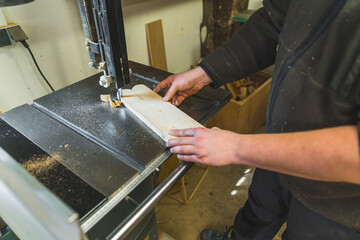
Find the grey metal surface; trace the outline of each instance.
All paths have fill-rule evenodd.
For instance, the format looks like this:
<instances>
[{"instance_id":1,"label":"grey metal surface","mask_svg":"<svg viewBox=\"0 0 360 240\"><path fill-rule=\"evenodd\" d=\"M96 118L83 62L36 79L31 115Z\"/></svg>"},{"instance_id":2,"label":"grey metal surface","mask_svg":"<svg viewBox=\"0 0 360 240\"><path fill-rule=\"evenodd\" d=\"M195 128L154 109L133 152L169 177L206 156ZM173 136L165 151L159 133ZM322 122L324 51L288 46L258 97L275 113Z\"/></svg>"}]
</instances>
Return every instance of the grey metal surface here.
<instances>
[{"instance_id":1,"label":"grey metal surface","mask_svg":"<svg viewBox=\"0 0 360 240\"><path fill-rule=\"evenodd\" d=\"M10 156L0 147L0 214L2 217L20 239L77 239L81 239L82 235L78 220L78 215L58 198L48 190L25 170Z\"/></svg>"},{"instance_id":2,"label":"grey metal surface","mask_svg":"<svg viewBox=\"0 0 360 240\"><path fill-rule=\"evenodd\" d=\"M158 166L160 166L164 161L170 157L171 153L169 151L165 151L155 159L148 165L147 165L146 169L141 172L137 175L129 182L116 192L95 212L88 218L82 222L81 226L82 230L86 233L100 221L104 217L116 206L144 180L152 174Z\"/></svg>"},{"instance_id":3,"label":"grey metal surface","mask_svg":"<svg viewBox=\"0 0 360 240\"><path fill-rule=\"evenodd\" d=\"M104 89L97 84L99 74L38 99L34 101L34 106L45 112L104 148L121 158L127 163L141 171L154 159L160 154L165 151L166 147L162 139L149 128L142 123L134 114L124 107L116 108L110 108L108 104L100 101L100 94L111 94L114 98L116 95L116 88ZM221 89L216 90L206 87L198 94L185 100L179 108L196 120L204 123L226 103L229 99L228 92ZM130 62L130 66L136 74L131 77L131 83L125 87L129 88L136 84L145 84L151 89L156 86L156 82L162 80L171 74L142 65ZM155 80L150 83L149 78Z\"/></svg>"},{"instance_id":4,"label":"grey metal surface","mask_svg":"<svg viewBox=\"0 0 360 240\"><path fill-rule=\"evenodd\" d=\"M101 193L108 197L112 194L132 178L138 171L122 162L119 158L111 154L99 146L85 138L33 107L28 105L24 105L4 113L0 117L10 125L32 141L46 152L51 155L57 160Z\"/></svg>"},{"instance_id":5,"label":"grey metal surface","mask_svg":"<svg viewBox=\"0 0 360 240\"><path fill-rule=\"evenodd\" d=\"M165 142L148 128L134 115L129 110L124 107L116 108L112 108L106 103L100 101L100 94L111 94L116 97L116 89L105 89L99 86L97 82L97 74L95 76L82 81L43 97L34 101L35 106L63 123L114 154L123 160L128 164L139 170L144 170L146 165L150 162L166 149Z\"/></svg>"},{"instance_id":6,"label":"grey metal surface","mask_svg":"<svg viewBox=\"0 0 360 240\"><path fill-rule=\"evenodd\" d=\"M133 214L131 214L129 218L125 220L125 224L118 229L115 230L112 235L109 239L116 240L120 239L121 240L126 238L126 237L134 228L156 205L166 194L180 179L188 170L192 167L193 163L187 162L182 162L154 191L136 208Z\"/></svg>"},{"instance_id":7,"label":"grey metal surface","mask_svg":"<svg viewBox=\"0 0 360 240\"><path fill-rule=\"evenodd\" d=\"M114 98L116 95L116 89L105 89L98 86L97 81L99 74L34 101L34 106L112 153L122 159L122 160L140 170L140 174L136 175L131 182L125 184L109 198L109 200L87 219L83 222L81 226L84 232L88 231L129 193L144 179L150 175L158 166L170 156L170 154L161 138L145 125L134 115L124 107L113 109L108 106L108 104L100 102L99 98L100 94L111 94ZM195 96L186 99L179 108L199 122L204 123L225 105L229 101L230 97L229 92L221 89L214 90L207 86ZM166 78L170 73L132 62L129 63L131 68L136 74L132 75L131 83L125 87L129 88L136 84L145 84L150 88L154 88L158 82Z\"/></svg>"},{"instance_id":8,"label":"grey metal surface","mask_svg":"<svg viewBox=\"0 0 360 240\"><path fill-rule=\"evenodd\" d=\"M98 85L98 74L34 101L33 106L25 105L2 114L1 118L48 153L93 187L108 197L107 201L81 223L81 227L84 232L88 232L91 228L145 179L163 162L171 155L166 148L165 144L161 138L124 107L114 109L99 100L100 94L110 94L115 98L117 89L104 89ZM179 108L198 121L204 123L226 104L230 100L229 93L221 89L215 90L208 87L203 89L200 93L185 100ZM136 63L130 62L130 66L135 73L132 77L132 83L126 87L131 87L136 84L144 84L153 89L157 83L171 74ZM62 156L57 158L57 154Z\"/></svg>"},{"instance_id":9,"label":"grey metal surface","mask_svg":"<svg viewBox=\"0 0 360 240\"><path fill-rule=\"evenodd\" d=\"M79 215L80 221L90 214L101 203L107 199L106 197L88 184L59 162L54 159L48 154L8 124L1 119L0 120L0 146L31 174L36 178L53 193L66 203L71 208L75 210Z\"/></svg>"}]
</instances>

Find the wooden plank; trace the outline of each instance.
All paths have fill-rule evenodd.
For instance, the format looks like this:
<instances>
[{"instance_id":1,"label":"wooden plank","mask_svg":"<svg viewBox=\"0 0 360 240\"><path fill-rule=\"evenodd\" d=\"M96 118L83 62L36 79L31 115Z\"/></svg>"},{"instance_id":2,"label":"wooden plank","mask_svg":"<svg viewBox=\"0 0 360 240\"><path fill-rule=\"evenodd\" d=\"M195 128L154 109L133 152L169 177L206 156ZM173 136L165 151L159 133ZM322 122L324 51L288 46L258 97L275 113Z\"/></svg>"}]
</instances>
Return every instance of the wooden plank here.
<instances>
[{"instance_id":1,"label":"wooden plank","mask_svg":"<svg viewBox=\"0 0 360 240\"><path fill-rule=\"evenodd\" d=\"M247 93L248 91L247 87L240 87L240 91L239 96L241 100L243 100L247 97Z\"/></svg>"},{"instance_id":2,"label":"wooden plank","mask_svg":"<svg viewBox=\"0 0 360 240\"><path fill-rule=\"evenodd\" d=\"M173 129L197 128L203 126L176 107L169 102L164 102L160 96L144 85L140 84L135 86L131 89L123 89L123 95L122 100L123 104L141 120L156 133L165 141L171 138L174 138L174 136L169 135L168 132Z\"/></svg>"},{"instance_id":3,"label":"wooden plank","mask_svg":"<svg viewBox=\"0 0 360 240\"><path fill-rule=\"evenodd\" d=\"M150 58L150 62L152 67L167 71L167 65L165 49L163 30L162 24L162 20L156 20L158 21L151 22L146 24L146 30L148 46Z\"/></svg>"}]
</instances>

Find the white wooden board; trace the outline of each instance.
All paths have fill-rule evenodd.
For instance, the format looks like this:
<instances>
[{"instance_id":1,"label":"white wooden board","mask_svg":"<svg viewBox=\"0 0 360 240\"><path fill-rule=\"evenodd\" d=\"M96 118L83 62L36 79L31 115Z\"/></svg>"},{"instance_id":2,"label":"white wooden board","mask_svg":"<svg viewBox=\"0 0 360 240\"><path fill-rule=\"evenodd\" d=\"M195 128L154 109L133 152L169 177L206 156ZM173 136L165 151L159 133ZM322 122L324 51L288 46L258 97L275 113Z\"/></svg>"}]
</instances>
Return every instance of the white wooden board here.
<instances>
[{"instance_id":1,"label":"white wooden board","mask_svg":"<svg viewBox=\"0 0 360 240\"><path fill-rule=\"evenodd\" d=\"M161 137L165 142L169 139L175 137L168 134L170 130L175 129L197 128L203 126L169 102L164 102L160 96L144 85L140 84L135 86L131 89L122 89L122 95L123 95L121 100L127 108L131 111L149 127Z\"/></svg>"}]
</instances>

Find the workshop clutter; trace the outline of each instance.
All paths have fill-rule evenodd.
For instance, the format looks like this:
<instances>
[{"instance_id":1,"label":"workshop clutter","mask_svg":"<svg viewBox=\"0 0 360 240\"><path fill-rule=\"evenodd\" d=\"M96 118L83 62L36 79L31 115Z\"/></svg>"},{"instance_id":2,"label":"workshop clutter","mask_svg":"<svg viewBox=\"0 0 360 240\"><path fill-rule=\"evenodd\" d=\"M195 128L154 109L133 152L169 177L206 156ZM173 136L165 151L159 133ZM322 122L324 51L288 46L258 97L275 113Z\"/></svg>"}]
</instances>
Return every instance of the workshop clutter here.
<instances>
[{"instance_id":1,"label":"workshop clutter","mask_svg":"<svg viewBox=\"0 0 360 240\"><path fill-rule=\"evenodd\" d=\"M230 91L232 95L230 102L211 119L206 124L207 127L217 127L235 132L244 134L253 133L265 123L271 79L271 73L261 71L251 76L232 83L227 84L221 87Z\"/></svg>"}]
</instances>

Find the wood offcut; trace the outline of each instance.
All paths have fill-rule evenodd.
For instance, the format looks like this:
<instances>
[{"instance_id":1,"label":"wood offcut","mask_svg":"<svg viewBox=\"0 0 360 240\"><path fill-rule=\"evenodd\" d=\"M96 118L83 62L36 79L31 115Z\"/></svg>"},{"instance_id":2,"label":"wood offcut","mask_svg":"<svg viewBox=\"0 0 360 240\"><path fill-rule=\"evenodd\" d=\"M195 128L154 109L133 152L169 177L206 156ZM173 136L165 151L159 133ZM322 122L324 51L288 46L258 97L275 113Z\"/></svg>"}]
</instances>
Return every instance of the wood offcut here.
<instances>
[{"instance_id":1,"label":"wood offcut","mask_svg":"<svg viewBox=\"0 0 360 240\"><path fill-rule=\"evenodd\" d=\"M225 86L225 88L231 92L232 98L233 99L238 101L242 101L255 91L261 84L260 82L250 80L249 78L245 78L235 82L227 83Z\"/></svg>"},{"instance_id":2,"label":"wood offcut","mask_svg":"<svg viewBox=\"0 0 360 240\"><path fill-rule=\"evenodd\" d=\"M120 107L122 102L116 99L111 99L111 96L108 94L101 94L100 97L100 99L102 102L109 103L109 104L111 108L115 108Z\"/></svg>"},{"instance_id":3,"label":"wood offcut","mask_svg":"<svg viewBox=\"0 0 360 240\"><path fill-rule=\"evenodd\" d=\"M101 101L108 103L110 102L111 98L109 94L101 94L100 97Z\"/></svg>"}]
</instances>

